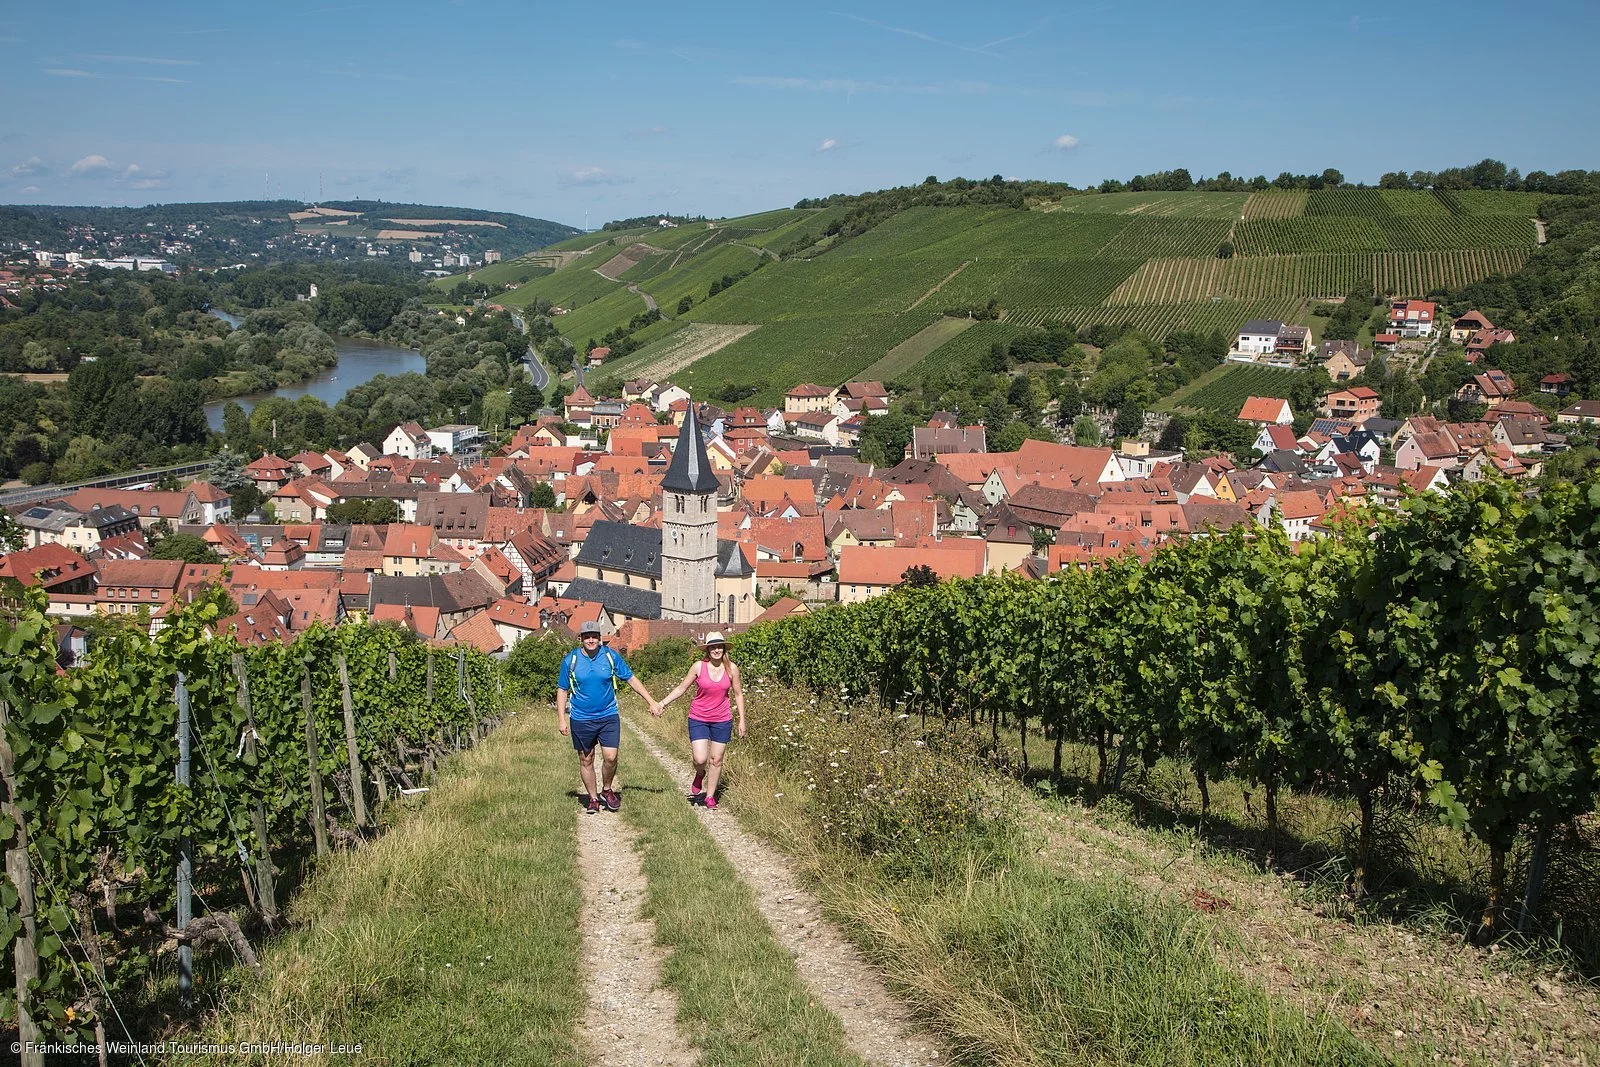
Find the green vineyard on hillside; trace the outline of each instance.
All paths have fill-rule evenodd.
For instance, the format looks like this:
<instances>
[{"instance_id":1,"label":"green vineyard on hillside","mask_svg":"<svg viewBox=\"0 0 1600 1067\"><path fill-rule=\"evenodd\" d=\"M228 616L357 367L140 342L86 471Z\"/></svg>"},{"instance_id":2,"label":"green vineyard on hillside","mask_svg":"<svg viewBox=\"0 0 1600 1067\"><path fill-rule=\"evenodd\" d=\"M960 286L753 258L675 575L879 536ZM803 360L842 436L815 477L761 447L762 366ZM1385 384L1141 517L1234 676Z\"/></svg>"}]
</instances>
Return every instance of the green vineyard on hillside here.
<instances>
[{"instance_id":1,"label":"green vineyard on hillside","mask_svg":"<svg viewBox=\"0 0 1600 1067\"><path fill-rule=\"evenodd\" d=\"M552 247L543 263L561 266L495 298L512 307L543 299L567 310L554 320L558 331L577 344L627 326L647 305L631 284L653 297L670 320L684 296L692 302L685 319L716 329L662 353L656 363L687 383L759 383L769 400L800 380L843 380L879 363L901 375L966 357L992 329L973 330L931 348L923 343L892 351L943 312L995 306L1009 330L1052 324L1132 326L1159 339L1176 330L1232 331L1251 317L1305 322L1307 301L1337 299L1367 285L1379 294L1420 297L1517 270L1535 247L1538 194L1337 188L1243 193L1084 193L1024 208L991 204L911 207L891 214L845 240L824 233L857 209L848 201L821 208L783 209L714 222L588 234ZM637 337L645 348L660 344L674 326L658 324ZM743 274L733 285L712 297L711 284ZM501 264L492 277L505 277L516 264ZM610 261L615 280L595 272Z\"/></svg>"}]
</instances>

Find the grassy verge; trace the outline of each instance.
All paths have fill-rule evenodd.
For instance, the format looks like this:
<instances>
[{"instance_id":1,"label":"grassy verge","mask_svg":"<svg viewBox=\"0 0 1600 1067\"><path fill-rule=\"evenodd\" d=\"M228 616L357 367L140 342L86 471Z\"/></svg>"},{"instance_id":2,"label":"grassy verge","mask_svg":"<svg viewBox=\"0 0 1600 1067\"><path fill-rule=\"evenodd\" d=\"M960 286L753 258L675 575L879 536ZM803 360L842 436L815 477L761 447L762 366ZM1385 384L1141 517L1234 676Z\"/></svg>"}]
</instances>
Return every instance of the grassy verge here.
<instances>
[{"instance_id":1,"label":"grassy verge","mask_svg":"<svg viewBox=\"0 0 1600 1067\"><path fill-rule=\"evenodd\" d=\"M974 784L981 774L963 743L922 745L890 720L829 721L794 694L753 695L751 740L730 757L726 807L750 829L769 838L795 858L827 908L963 1062L1042 1064L1364 1064L1384 1061L1335 1020L1299 1012L1221 963L1214 946L1228 935L1209 915L1162 900L1117 873L1074 876L1048 863L1004 807L986 800ZM682 723L663 721L648 726L664 740L681 745Z\"/></svg>"},{"instance_id":2,"label":"grassy verge","mask_svg":"<svg viewBox=\"0 0 1600 1067\"><path fill-rule=\"evenodd\" d=\"M572 799L556 785L572 778L570 746L550 730L547 717L525 715L512 719L485 744L463 756L434 788L424 806L401 817L388 834L360 851L338 855L313 877L289 910L294 929L262 950L263 979L234 978L202 1032L182 1040L221 1042L320 1042L362 1046L359 1054L328 1057L326 1062L395 1064L462 1063L577 1065L582 1061L573 1043L585 996L579 975L578 890ZM240 1056L248 1062L316 1062L316 1057Z\"/></svg>"},{"instance_id":3,"label":"grassy verge","mask_svg":"<svg viewBox=\"0 0 1600 1067\"><path fill-rule=\"evenodd\" d=\"M679 1000L679 1026L686 1038L702 1050L705 1067L761 1067L778 1064L820 1067L860 1067L861 1061L846 1048L842 1027L827 1010L814 1004L787 951L777 943L748 890L684 800L682 786L626 737L624 816L641 831L642 862L650 885L645 913L656 923L658 939L672 950L662 975Z\"/></svg>"}]
</instances>

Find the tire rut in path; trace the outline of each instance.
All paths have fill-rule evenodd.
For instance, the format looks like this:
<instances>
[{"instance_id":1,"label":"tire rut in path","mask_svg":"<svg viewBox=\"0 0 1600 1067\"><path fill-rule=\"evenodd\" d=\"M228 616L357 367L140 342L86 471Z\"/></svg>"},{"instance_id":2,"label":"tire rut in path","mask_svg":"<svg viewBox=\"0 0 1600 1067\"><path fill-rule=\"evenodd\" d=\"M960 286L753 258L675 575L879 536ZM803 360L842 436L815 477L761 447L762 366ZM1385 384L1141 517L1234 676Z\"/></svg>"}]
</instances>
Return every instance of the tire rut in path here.
<instances>
[{"instance_id":1,"label":"tire rut in path","mask_svg":"<svg viewBox=\"0 0 1600 1067\"><path fill-rule=\"evenodd\" d=\"M752 892L757 907L778 941L794 955L798 975L815 996L842 1024L849 1048L868 1062L885 1067L905 1067L948 1061L935 1042L913 1027L911 1010L890 992L875 969L836 926L823 917L820 905L777 851L741 829L728 811L696 809L706 830ZM687 783L691 766L666 752L651 736L629 720L628 726L640 743L672 776Z\"/></svg>"},{"instance_id":2,"label":"tire rut in path","mask_svg":"<svg viewBox=\"0 0 1600 1067\"><path fill-rule=\"evenodd\" d=\"M635 845L638 834L618 817L604 812L596 816L578 814L578 844L584 903L580 916L583 968L589 994L581 1038L594 1067L645 1067L649 1065L692 1067L699 1062L699 1055L680 1035L676 1027L677 1003L675 995L661 983L661 965L668 952L656 943L654 924L641 914L647 883Z\"/></svg>"}]
</instances>

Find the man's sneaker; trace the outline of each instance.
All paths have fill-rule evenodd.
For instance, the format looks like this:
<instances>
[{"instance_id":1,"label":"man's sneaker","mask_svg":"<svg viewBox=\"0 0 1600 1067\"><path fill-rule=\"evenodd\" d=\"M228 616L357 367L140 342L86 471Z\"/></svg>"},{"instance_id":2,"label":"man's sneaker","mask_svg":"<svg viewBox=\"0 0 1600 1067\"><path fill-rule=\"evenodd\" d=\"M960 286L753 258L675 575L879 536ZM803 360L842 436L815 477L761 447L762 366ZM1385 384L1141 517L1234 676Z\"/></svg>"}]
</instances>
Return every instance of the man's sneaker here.
<instances>
[{"instance_id":1,"label":"man's sneaker","mask_svg":"<svg viewBox=\"0 0 1600 1067\"><path fill-rule=\"evenodd\" d=\"M620 795L615 791L611 789L604 789L601 794L601 799L605 807L612 812L620 811L621 801Z\"/></svg>"},{"instance_id":2,"label":"man's sneaker","mask_svg":"<svg viewBox=\"0 0 1600 1067\"><path fill-rule=\"evenodd\" d=\"M715 796L705 796L702 805L709 809L713 809L717 808L718 804Z\"/></svg>"},{"instance_id":3,"label":"man's sneaker","mask_svg":"<svg viewBox=\"0 0 1600 1067\"><path fill-rule=\"evenodd\" d=\"M587 814L591 815L596 814L601 810L601 806L597 797L589 796L585 805Z\"/></svg>"},{"instance_id":4,"label":"man's sneaker","mask_svg":"<svg viewBox=\"0 0 1600 1067\"><path fill-rule=\"evenodd\" d=\"M695 772L691 785L691 794L697 794L703 791L704 770Z\"/></svg>"}]
</instances>

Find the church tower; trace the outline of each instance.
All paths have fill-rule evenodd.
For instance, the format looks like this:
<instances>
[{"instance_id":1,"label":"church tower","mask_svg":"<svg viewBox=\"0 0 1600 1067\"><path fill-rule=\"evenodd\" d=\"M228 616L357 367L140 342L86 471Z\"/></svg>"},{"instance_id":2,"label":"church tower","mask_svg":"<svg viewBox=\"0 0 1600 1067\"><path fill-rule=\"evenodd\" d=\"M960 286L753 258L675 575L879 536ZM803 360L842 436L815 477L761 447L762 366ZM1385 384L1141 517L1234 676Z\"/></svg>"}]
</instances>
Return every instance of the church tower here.
<instances>
[{"instance_id":1,"label":"church tower","mask_svg":"<svg viewBox=\"0 0 1600 1067\"><path fill-rule=\"evenodd\" d=\"M718 620L715 581L718 551L716 496L719 484L711 468L698 423L696 406L689 402L677 444L663 481L662 562L662 587L661 618L709 624Z\"/></svg>"}]
</instances>

